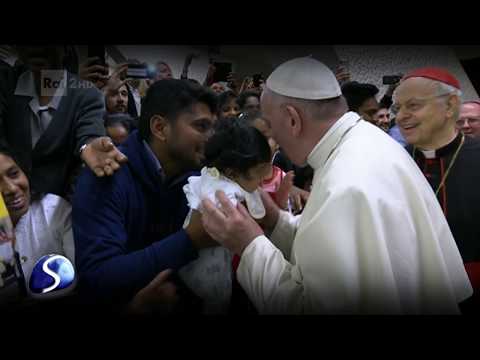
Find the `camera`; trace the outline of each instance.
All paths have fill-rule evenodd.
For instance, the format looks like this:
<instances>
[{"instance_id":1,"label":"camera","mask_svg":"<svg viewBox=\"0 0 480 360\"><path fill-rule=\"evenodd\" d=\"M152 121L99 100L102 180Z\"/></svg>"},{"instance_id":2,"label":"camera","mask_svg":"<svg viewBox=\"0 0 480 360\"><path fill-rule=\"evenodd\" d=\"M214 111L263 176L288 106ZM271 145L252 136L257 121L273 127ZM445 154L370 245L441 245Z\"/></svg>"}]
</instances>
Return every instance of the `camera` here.
<instances>
[{"instance_id":1,"label":"camera","mask_svg":"<svg viewBox=\"0 0 480 360\"><path fill-rule=\"evenodd\" d=\"M151 78L153 77L152 72L149 68L147 64L128 64L126 76L127 78L138 79L144 79Z\"/></svg>"},{"instance_id":2,"label":"camera","mask_svg":"<svg viewBox=\"0 0 480 360\"><path fill-rule=\"evenodd\" d=\"M253 77L253 83L254 87L258 88L258 86L259 88L262 80L263 82L263 75L261 74L254 74Z\"/></svg>"},{"instance_id":3,"label":"camera","mask_svg":"<svg viewBox=\"0 0 480 360\"><path fill-rule=\"evenodd\" d=\"M383 76L382 81L383 81L383 85L393 85L398 83L402 79L403 75L391 75L389 76Z\"/></svg>"}]
</instances>

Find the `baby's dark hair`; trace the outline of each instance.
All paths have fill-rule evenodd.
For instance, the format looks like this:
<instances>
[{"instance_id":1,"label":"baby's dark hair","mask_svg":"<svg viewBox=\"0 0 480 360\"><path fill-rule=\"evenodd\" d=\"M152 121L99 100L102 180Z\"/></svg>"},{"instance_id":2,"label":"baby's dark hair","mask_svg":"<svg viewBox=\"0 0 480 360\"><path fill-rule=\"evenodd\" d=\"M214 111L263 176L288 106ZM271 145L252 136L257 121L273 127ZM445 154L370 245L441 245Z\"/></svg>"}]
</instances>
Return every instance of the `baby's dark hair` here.
<instances>
[{"instance_id":1,"label":"baby's dark hair","mask_svg":"<svg viewBox=\"0 0 480 360\"><path fill-rule=\"evenodd\" d=\"M262 163L270 163L271 159L271 150L268 141L262 133L255 128L248 125L244 122L234 117L220 118L215 125L215 133L208 141L205 148L205 165L208 167L216 167L220 172L224 173L227 168L237 173L246 174L248 170Z\"/></svg>"}]
</instances>

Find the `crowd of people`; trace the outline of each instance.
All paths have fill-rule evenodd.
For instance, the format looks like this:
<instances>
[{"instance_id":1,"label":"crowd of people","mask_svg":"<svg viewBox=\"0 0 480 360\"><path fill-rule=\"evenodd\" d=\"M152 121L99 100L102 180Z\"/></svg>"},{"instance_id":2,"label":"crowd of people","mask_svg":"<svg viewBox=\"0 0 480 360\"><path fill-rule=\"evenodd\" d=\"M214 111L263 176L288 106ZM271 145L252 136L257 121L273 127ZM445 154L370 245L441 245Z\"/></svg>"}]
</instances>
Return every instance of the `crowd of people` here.
<instances>
[{"instance_id":1,"label":"crowd of people","mask_svg":"<svg viewBox=\"0 0 480 360\"><path fill-rule=\"evenodd\" d=\"M312 57L292 59L278 66L266 79L245 78L241 83L232 72L224 82L215 81L215 66L210 64L204 83L188 77L189 67L196 55L188 54L180 76L176 79L168 63L159 60L153 75L142 79L127 77L128 64L142 64L137 58L113 67L90 58L79 64L72 60L72 48L52 46L8 46L0 62L0 190L14 230L11 234L0 229L0 305L19 310L65 304L92 306L103 311L141 315L204 314L471 314L480 310L480 231L477 227L480 174L480 100L462 101L461 83L446 69L433 67L413 69L388 86L381 100L376 85L356 82L342 66L333 71ZM40 302L28 286L36 260L47 254L62 254L73 263L77 278L69 291ZM53 69L67 85L45 92L43 76Z\"/></svg>"}]
</instances>

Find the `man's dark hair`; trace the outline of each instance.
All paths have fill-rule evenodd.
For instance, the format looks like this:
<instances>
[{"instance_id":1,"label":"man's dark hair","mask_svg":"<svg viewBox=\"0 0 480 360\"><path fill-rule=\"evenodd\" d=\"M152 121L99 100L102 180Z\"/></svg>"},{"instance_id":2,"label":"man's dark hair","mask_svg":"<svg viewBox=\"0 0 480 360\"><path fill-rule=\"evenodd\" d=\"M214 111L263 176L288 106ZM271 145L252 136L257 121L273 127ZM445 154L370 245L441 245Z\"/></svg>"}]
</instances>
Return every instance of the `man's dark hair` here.
<instances>
[{"instance_id":1,"label":"man's dark hair","mask_svg":"<svg viewBox=\"0 0 480 360\"><path fill-rule=\"evenodd\" d=\"M257 92L253 91L245 91L240 94L237 101L240 107L240 109L243 109L245 105L248 98L251 97L256 97L260 102L260 96Z\"/></svg>"},{"instance_id":2,"label":"man's dark hair","mask_svg":"<svg viewBox=\"0 0 480 360\"><path fill-rule=\"evenodd\" d=\"M220 172L224 172L229 169L241 174L246 174L248 170L259 164L271 161L271 150L268 141L262 133L255 128L248 125L238 118L232 117L220 118L215 125L215 133L208 141L205 148L205 165L209 167L216 167Z\"/></svg>"},{"instance_id":3,"label":"man's dark hair","mask_svg":"<svg viewBox=\"0 0 480 360\"><path fill-rule=\"evenodd\" d=\"M233 91L229 90L218 95L218 104L217 109L218 113L220 113L223 106L231 100L229 99L237 99L237 97L235 93Z\"/></svg>"},{"instance_id":4,"label":"man's dark hair","mask_svg":"<svg viewBox=\"0 0 480 360\"><path fill-rule=\"evenodd\" d=\"M150 119L155 115L159 115L166 118L169 121L174 122L180 114L191 110L193 105L199 103L203 103L207 105L212 113L216 113L217 103L216 95L213 92L206 88L188 81L184 81L176 79L168 79L159 81L150 86L142 103L141 114L139 124L139 132L142 138L149 141L151 136L150 125Z\"/></svg>"},{"instance_id":5,"label":"man's dark hair","mask_svg":"<svg viewBox=\"0 0 480 360\"><path fill-rule=\"evenodd\" d=\"M380 90L374 85L366 83L361 83L354 81L346 83L342 87L342 93L346 100L350 111L357 111L364 102L368 99L374 97Z\"/></svg>"},{"instance_id":6,"label":"man's dark hair","mask_svg":"<svg viewBox=\"0 0 480 360\"><path fill-rule=\"evenodd\" d=\"M126 129L126 130L130 132L132 128L134 123L134 119L127 113L115 113L111 114L107 113L104 117L104 126L107 127L111 127L116 125L117 124L122 124Z\"/></svg>"}]
</instances>

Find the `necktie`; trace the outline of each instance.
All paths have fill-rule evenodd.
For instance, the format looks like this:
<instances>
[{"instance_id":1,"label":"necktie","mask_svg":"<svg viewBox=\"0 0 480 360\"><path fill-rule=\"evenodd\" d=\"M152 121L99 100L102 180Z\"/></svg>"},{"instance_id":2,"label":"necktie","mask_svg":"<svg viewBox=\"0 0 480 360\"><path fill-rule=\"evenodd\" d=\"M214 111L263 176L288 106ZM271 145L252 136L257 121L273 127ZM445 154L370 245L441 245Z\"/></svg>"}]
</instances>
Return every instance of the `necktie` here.
<instances>
[{"instance_id":1,"label":"necktie","mask_svg":"<svg viewBox=\"0 0 480 360\"><path fill-rule=\"evenodd\" d=\"M44 107L46 108L42 108L38 111L38 115L36 127L36 131L34 131L34 137L32 143L32 144L34 148L36 144L45 131L49 124L50 120L49 111L49 107Z\"/></svg>"}]
</instances>

